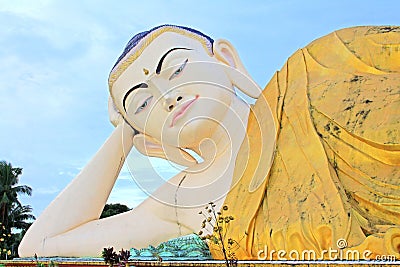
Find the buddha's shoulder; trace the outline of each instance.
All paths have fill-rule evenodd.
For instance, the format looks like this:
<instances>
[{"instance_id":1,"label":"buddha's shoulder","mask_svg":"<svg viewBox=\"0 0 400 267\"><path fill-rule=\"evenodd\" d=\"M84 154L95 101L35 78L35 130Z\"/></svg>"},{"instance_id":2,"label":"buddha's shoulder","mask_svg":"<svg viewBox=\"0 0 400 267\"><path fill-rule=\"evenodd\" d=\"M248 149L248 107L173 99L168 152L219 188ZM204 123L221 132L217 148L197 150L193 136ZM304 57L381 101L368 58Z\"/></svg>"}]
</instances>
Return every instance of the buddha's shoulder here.
<instances>
[{"instance_id":1,"label":"buddha's shoulder","mask_svg":"<svg viewBox=\"0 0 400 267\"><path fill-rule=\"evenodd\" d=\"M362 26L358 27L347 28L335 31L312 42L302 49L305 59L309 63L313 62L328 69L339 69L343 72L361 71L378 74L381 72L400 72L400 26Z\"/></svg>"},{"instance_id":2,"label":"buddha's shoulder","mask_svg":"<svg viewBox=\"0 0 400 267\"><path fill-rule=\"evenodd\" d=\"M337 38L346 46L351 50L353 49L357 49L357 46L363 47L370 44L366 44L365 41L371 41L378 45L382 44L389 45L398 45L400 42L400 26L359 26L355 27L352 27L336 30L311 42L306 46L309 48L320 44L324 44L326 46L335 45L335 43L331 43L332 38Z\"/></svg>"},{"instance_id":3,"label":"buddha's shoulder","mask_svg":"<svg viewBox=\"0 0 400 267\"><path fill-rule=\"evenodd\" d=\"M299 106L300 101L306 101L311 112L316 111L351 134L382 144L400 144L400 27L394 26L365 26L342 29L335 31L312 42L292 55L284 66L270 81L263 93L273 110L278 110L276 115L280 114L279 110ZM323 122L314 119L314 124Z\"/></svg>"},{"instance_id":4,"label":"buddha's shoulder","mask_svg":"<svg viewBox=\"0 0 400 267\"><path fill-rule=\"evenodd\" d=\"M383 26L379 27L373 27L357 27L340 30L315 41L303 49L304 56L307 68L307 94L310 105L310 109L314 109L349 132L353 134L380 144L400 144L400 27Z\"/></svg>"}]
</instances>

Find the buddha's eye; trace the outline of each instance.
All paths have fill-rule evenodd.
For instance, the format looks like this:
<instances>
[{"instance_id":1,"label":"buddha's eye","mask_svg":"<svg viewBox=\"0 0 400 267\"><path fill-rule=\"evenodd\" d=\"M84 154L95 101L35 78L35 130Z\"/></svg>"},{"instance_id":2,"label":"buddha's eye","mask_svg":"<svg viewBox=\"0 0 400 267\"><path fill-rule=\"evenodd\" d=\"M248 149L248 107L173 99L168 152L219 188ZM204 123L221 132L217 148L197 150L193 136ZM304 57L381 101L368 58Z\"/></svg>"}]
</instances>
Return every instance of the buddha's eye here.
<instances>
[{"instance_id":1,"label":"buddha's eye","mask_svg":"<svg viewBox=\"0 0 400 267\"><path fill-rule=\"evenodd\" d=\"M153 97L154 96L151 96L149 97L143 102L141 106L139 106L135 112L135 114L137 114L146 108L150 103Z\"/></svg>"},{"instance_id":2,"label":"buddha's eye","mask_svg":"<svg viewBox=\"0 0 400 267\"><path fill-rule=\"evenodd\" d=\"M188 59L186 59L180 67L170 76L169 80L171 80L175 78L181 74L185 67L188 61Z\"/></svg>"}]
</instances>

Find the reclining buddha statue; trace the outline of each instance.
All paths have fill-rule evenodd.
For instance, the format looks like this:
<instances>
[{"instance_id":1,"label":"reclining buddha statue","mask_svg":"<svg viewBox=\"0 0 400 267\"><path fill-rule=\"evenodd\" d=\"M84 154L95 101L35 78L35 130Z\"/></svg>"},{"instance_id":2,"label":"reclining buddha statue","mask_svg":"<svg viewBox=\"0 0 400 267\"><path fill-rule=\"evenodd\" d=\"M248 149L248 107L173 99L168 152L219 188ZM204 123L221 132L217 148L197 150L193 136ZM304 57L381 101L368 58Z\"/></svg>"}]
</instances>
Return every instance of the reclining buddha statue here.
<instances>
[{"instance_id":1,"label":"reclining buddha statue","mask_svg":"<svg viewBox=\"0 0 400 267\"><path fill-rule=\"evenodd\" d=\"M104 247L130 248L156 245L169 239L199 232L204 218L197 213L211 201L217 210L228 207L227 212L234 218L224 230L224 235L238 242L235 254L238 259L257 259L264 248L289 251L314 250L322 259L327 257L322 253L330 248L370 251L370 255L393 255L400 258L400 26L370 26L342 29L325 36L296 51L274 75L263 91L250 77L232 44L225 40L215 40L196 30L184 26L163 25L135 35L130 41L112 69L109 78L109 113L115 129L92 159L31 226L19 247L20 256L97 256ZM182 171L168 180L138 206L131 211L104 219L98 219L132 146L146 156L163 158L182 167ZM210 241L209 247L214 259L223 257L217 245ZM338 240L346 240L346 246L339 246ZM252 105L247 102L249 98L256 99Z\"/></svg>"}]
</instances>

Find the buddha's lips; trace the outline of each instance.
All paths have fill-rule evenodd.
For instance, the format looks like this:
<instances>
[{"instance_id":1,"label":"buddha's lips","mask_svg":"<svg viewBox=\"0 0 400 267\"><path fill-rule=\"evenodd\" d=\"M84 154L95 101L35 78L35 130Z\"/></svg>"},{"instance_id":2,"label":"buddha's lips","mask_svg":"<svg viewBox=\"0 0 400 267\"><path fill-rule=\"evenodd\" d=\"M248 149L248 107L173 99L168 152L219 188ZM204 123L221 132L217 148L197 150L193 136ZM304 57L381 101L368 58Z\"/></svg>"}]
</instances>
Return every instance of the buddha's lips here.
<instances>
[{"instance_id":1,"label":"buddha's lips","mask_svg":"<svg viewBox=\"0 0 400 267\"><path fill-rule=\"evenodd\" d=\"M183 116L191 105L199 98L199 95L195 95L197 96L193 99L189 101L184 104L183 105L173 116L172 123L171 121L170 127L172 127L176 124L174 123Z\"/></svg>"}]
</instances>

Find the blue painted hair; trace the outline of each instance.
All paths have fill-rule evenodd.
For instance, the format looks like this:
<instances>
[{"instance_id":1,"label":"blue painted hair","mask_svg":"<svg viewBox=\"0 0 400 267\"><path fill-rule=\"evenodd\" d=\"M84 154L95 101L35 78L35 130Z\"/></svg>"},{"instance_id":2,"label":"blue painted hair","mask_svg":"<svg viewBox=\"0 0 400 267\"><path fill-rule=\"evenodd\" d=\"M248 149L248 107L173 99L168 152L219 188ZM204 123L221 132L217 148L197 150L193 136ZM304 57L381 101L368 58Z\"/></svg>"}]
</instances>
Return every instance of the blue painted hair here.
<instances>
[{"instance_id":1,"label":"blue painted hair","mask_svg":"<svg viewBox=\"0 0 400 267\"><path fill-rule=\"evenodd\" d=\"M132 49L136 47L139 42L148 35L154 31L155 31L163 27L174 27L188 31L198 35L201 37L206 39L209 43L210 48L212 54L212 47L214 40L210 37L197 30L188 27L175 25L166 24L164 25L160 25L151 29L150 30L141 32L133 36L129 41L125 47L124 50L117 60L112 69L113 70L120 62Z\"/></svg>"}]
</instances>

